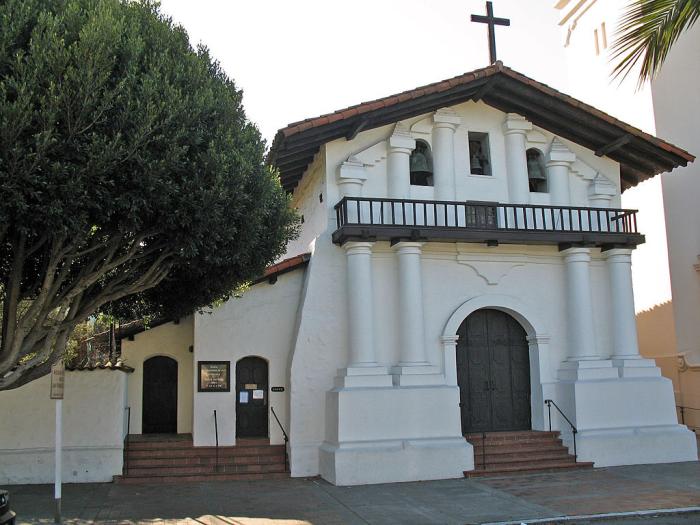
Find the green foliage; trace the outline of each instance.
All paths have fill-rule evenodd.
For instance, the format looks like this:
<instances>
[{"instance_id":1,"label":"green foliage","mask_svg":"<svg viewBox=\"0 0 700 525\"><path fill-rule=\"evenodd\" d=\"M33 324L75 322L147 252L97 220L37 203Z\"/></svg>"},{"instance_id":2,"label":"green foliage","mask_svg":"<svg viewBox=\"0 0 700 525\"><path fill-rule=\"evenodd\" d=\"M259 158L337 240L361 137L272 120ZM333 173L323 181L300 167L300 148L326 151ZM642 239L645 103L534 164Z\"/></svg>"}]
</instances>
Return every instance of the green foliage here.
<instances>
[{"instance_id":1,"label":"green foliage","mask_svg":"<svg viewBox=\"0 0 700 525\"><path fill-rule=\"evenodd\" d=\"M193 51L184 30L159 13L156 2L108 0L9 0L0 2L0 260L3 324L0 352L0 378L13 369L17 375L54 361L75 325L101 309L143 315L181 315L226 298L243 283L259 276L264 268L282 254L288 241L296 235L298 222L276 174L263 164L264 144L256 127L247 120L242 105L242 93L202 46ZM18 384L1 378L0 389ZM19 366L19 360L28 354L38 356ZM33 306L21 313L17 305L29 303Z\"/></svg>"},{"instance_id":2,"label":"green foliage","mask_svg":"<svg viewBox=\"0 0 700 525\"><path fill-rule=\"evenodd\" d=\"M672 47L683 32L693 26L700 15L700 0L633 0L626 8L620 23L612 49L613 60L617 62L613 70L613 76L625 78L637 64L641 64L639 76L639 86L646 80L651 80L659 71Z\"/></svg>"}]
</instances>

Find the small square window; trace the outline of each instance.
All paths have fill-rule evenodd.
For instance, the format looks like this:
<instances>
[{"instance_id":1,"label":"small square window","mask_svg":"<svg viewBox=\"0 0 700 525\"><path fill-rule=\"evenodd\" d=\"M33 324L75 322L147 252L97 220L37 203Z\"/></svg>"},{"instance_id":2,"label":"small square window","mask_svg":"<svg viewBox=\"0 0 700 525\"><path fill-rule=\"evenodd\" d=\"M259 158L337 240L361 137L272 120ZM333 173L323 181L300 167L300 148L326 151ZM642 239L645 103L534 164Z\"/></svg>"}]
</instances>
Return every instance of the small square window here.
<instances>
[{"instance_id":1,"label":"small square window","mask_svg":"<svg viewBox=\"0 0 700 525\"><path fill-rule=\"evenodd\" d=\"M492 175L490 158L488 134L479 132L468 132L469 152L469 157L470 173L476 175Z\"/></svg>"}]
</instances>

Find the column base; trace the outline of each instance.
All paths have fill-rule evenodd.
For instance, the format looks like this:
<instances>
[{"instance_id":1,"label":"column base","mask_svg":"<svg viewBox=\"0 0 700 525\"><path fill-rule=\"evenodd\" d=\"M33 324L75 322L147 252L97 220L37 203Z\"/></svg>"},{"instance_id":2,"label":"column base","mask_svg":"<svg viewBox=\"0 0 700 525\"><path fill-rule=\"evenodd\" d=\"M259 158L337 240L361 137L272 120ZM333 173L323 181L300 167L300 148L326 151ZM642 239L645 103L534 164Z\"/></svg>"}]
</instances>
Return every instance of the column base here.
<instances>
[{"instance_id":1,"label":"column base","mask_svg":"<svg viewBox=\"0 0 700 525\"><path fill-rule=\"evenodd\" d=\"M574 422L578 430L576 437L578 460L583 461L593 461L596 467L619 465L690 461L697 461L697 445L694 433L677 422L674 393L671 381L663 377L619 377L611 379L587 379L560 383L556 392L563 412ZM559 416L552 415L569 450L573 452L573 441L570 428Z\"/></svg>"},{"instance_id":2,"label":"column base","mask_svg":"<svg viewBox=\"0 0 700 525\"><path fill-rule=\"evenodd\" d=\"M599 380L619 378L618 369L613 366L613 362L609 360L591 359L593 360L586 360L566 361L562 363L561 367L558 371L557 375L560 380L570 381L585 380Z\"/></svg>"},{"instance_id":3,"label":"column base","mask_svg":"<svg viewBox=\"0 0 700 525\"><path fill-rule=\"evenodd\" d=\"M338 370L338 375L334 381L335 388L356 388L379 387L393 387L392 376L388 374L388 369L384 366L370 366L366 367L350 367Z\"/></svg>"},{"instance_id":4,"label":"column base","mask_svg":"<svg viewBox=\"0 0 700 525\"><path fill-rule=\"evenodd\" d=\"M613 356L612 359L613 365L618 368L619 377L661 377L661 372L660 370L656 365L655 361L651 359L637 358L630 358L630 356Z\"/></svg>"},{"instance_id":5,"label":"column base","mask_svg":"<svg viewBox=\"0 0 700 525\"><path fill-rule=\"evenodd\" d=\"M698 457L697 440L694 432L681 425L669 425L667 426L635 427L582 431L577 434L577 452L579 461L593 461L595 467L617 466L624 465L697 461Z\"/></svg>"},{"instance_id":6,"label":"column base","mask_svg":"<svg viewBox=\"0 0 700 525\"><path fill-rule=\"evenodd\" d=\"M326 418L325 441L320 447L319 470L323 478L337 485L351 485L452 478L462 477L463 471L473 469L473 449L461 434L459 403L459 388L441 385L397 388L334 389L326 394Z\"/></svg>"},{"instance_id":7,"label":"column base","mask_svg":"<svg viewBox=\"0 0 700 525\"><path fill-rule=\"evenodd\" d=\"M393 377L393 382L394 386L417 386L438 385L445 384L445 379L438 367L427 364L425 365L401 365L391 368L391 373Z\"/></svg>"},{"instance_id":8,"label":"column base","mask_svg":"<svg viewBox=\"0 0 700 525\"><path fill-rule=\"evenodd\" d=\"M341 486L461 478L465 470L474 470L473 446L460 436L455 438L345 442L341 444L324 442L319 451L321 476L332 484Z\"/></svg>"}]
</instances>

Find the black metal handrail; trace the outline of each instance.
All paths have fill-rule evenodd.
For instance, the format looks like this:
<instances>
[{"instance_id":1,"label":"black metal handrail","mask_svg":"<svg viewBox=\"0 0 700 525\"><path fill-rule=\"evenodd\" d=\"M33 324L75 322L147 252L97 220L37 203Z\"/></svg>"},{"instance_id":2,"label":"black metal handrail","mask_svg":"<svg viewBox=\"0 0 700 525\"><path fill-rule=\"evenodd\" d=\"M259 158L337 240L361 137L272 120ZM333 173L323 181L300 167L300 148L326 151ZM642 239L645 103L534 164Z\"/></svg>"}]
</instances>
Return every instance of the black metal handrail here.
<instances>
[{"instance_id":1,"label":"black metal handrail","mask_svg":"<svg viewBox=\"0 0 700 525\"><path fill-rule=\"evenodd\" d=\"M592 207L561 206L472 201L446 201L353 197L344 197L335 207L338 229L345 225L366 226L414 226L422 228L459 228L516 231L586 233L614 233L637 234L636 210Z\"/></svg>"},{"instance_id":2,"label":"black metal handrail","mask_svg":"<svg viewBox=\"0 0 700 525\"><path fill-rule=\"evenodd\" d=\"M289 440L288 436L281 423L274 409L274 407L270 406L270 410L280 429L282 431L285 443L284 450L284 458L285 470L288 464L287 449L287 445Z\"/></svg>"},{"instance_id":3,"label":"black metal handrail","mask_svg":"<svg viewBox=\"0 0 700 525\"><path fill-rule=\"evenodd\" d=\"M572 430L573 441L574 457L577 458L576 435L578 431L576 427L568 418L556 404L553 400L549 399L544 401L548 408L549 426L549 430L552 431L551 407L553 404L555 408L561 416L570 426Z\"/></svg>"},{"instance_id":4,"label":"black metal handrail","mask_svg":"<svg viewBox=\"0 0 700 525\"><path fill-rule=\"evenodd\" d=\"M218 427L217 412L215 409L213 412L214 416L215 434L215 472L219 472L219 448Z\"/></svg>"},{"instance_id":5,"label":"black metal handrail","mask_svg":"<svg viewBox=\"0 0 700 525\"><path fill-rule=\"evenodd\" d=\"M126 433L124 437L123 448L123 469L124 475L128 475L128 449L130 429L130 407L126 406L125 411L127 412L126 419L127 417L126 426Z\"/></svg>"}]
</instances>

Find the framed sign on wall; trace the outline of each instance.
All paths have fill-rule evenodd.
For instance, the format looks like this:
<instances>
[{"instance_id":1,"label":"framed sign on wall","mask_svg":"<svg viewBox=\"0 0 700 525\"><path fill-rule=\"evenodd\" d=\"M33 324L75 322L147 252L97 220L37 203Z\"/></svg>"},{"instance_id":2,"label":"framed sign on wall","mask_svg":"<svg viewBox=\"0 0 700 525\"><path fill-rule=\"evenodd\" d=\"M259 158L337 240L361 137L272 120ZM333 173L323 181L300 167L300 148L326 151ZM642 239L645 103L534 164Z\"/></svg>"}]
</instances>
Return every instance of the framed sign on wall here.
<instances>
[{"instance_id":1,"label":"framed sign on wall","mask_svg":"<svg viewBox=\"0 0 700 525\"><path fill-rule=\"evenodd\" d=\"M230 392L230 361L198 361L198 392Z\"/></svg>"}]
</instances>

